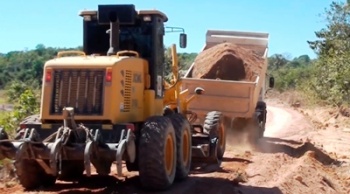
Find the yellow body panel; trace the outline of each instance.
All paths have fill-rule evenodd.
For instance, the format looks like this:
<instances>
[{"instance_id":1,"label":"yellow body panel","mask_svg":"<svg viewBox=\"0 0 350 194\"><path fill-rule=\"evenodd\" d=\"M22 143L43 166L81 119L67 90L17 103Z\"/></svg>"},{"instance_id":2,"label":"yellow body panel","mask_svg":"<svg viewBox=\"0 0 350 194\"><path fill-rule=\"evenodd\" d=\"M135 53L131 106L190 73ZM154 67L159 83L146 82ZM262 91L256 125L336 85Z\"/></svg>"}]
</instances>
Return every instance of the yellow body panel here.
<instances>
[{"instance_id":1,"label":"yellow body panel","mask_svg":"<svg viewBox=\"0 0 350 194\"><path fill-rule=\"evenodd\" d=\"M165 106L170 106L172 109L179 108L181 113L186 114L188 104L192 100L194 96L188 98L188 91L181 91L181 79L178 78L177 67L177 58L175 45L173 45L173 68L174 78L171 84L165 82L164 98L155 98L155 91L150 89L150 82L149 67L146 60L136 57L114 56L87 56L81 52L70 51L66 53L60 53L58 56L66 54L76 54L79 56L58 57L49 61L45 64L44 70L41 105L41 110L40 114L43 122L50 120L62 120L62 114L51 114L50 111L54 89L53 82L55 70L78 70L85 69L92 70L103 69L101 70L111 69L112 75L112 82L106 83L104 79L102 100L103 110L102 115L82 115L76 114L75 119L79 121L93 121L113 124L129 122L144 122L148 117L156 115L162 115ZM45 83L45 75L48 70L52 71L51 82ZM108 129L111 127L106 124L104 128Z\"/></svg>"},{"instance_id":2,"label":"yellow body panel","mask_svg":"<svg viewBox=\"0 0 350 194\"><path fill-rule=\"evenodd\" d=\"M150 115L154 115L155 113L155 109L152 107L155 107L155 101L154 97L155 95L155 91L153 90L145 90L144 93L144 101L148 103L145 103L144 106L144 111L143 109L144 116L144 120Z\"/></svg>"},{"instance_id":3,"label":"yellow body panel","mask_svg":"<svg viewBox=\"0 0 350 194\"><path fill-rule=\"evenodd\" d=\"M149 74L147 61L140 58L129 57L101 56L80 56L76 57L64 57L51 60L45 64L45 70L50 69L54 70L57 69L68 69L72 70L77 69L84 69L112 68L112 80L111 84L104 84L103 103L103 115L85 115L87 116L78 115L74 116L76 120L104 121L108 121L113 124L127 122L138 122L143 121L148 117L152 115L159 115L162 113L163 105L162 99L158 100L155 100L155 94L153 90L147 90L149 87ZM41 117L42 120L61 120L63 115L50 115L50 107L53 89L53 80L50 84L44 82L42 90ZM44 73L44 81L45 79L45 71Z\"/></svg>"},{"instance_id":4,"label":"yellow body panel","mask_svg":"<svg viewBox=\"0 0 350 194\"><path fill-rule=\"evenodd\" d=\"M155 104L154 108L155 110L154 115L161 115L163 114L164 104L163 99L155 99Z\"/></svg>"},{"instance_id":5,"label":"yellow body panel","mask_svg":"<svg viewBox=\"0 0 350 194\"><path fill-rule=\"evenodd\" d=\"M191 101L195 99L196 95L191 95L193 96L188 97L189 92L186 90L181 91L182 81L178 74L178 62L176 49L175 45L172 45L172 64L173 80L169 83L165 83L165 87L166 89L164 93L164 106L168 106L172 109L178 108L178 111L184 115L186 115L188 110L188 106Z\"/></svg>"}]
</instances>

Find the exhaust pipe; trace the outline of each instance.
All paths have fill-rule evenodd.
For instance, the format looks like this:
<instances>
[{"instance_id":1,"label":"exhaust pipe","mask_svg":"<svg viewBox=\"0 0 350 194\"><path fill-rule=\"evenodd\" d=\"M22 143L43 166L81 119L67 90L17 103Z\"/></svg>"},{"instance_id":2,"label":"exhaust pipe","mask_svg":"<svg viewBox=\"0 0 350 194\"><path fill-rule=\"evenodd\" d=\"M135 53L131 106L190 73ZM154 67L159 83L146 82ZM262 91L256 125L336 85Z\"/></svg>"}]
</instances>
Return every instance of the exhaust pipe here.
<instances>
[{"instance_id":1,"label":"exhaust pipe","mask_svg":"<svg viewBox=\"0 0 350 194\"><path fill-rule=\"evenodd\" d=\"M109 33L110 38L109 45L110 43L110 47L107 53L108 56L114 55L118 52L119 48L119 30L120 30L119 26L119 22L117 18L115 13L111 12L109 15L110 25L110 29L106 32Z\"/></svg>"}]
</instances>

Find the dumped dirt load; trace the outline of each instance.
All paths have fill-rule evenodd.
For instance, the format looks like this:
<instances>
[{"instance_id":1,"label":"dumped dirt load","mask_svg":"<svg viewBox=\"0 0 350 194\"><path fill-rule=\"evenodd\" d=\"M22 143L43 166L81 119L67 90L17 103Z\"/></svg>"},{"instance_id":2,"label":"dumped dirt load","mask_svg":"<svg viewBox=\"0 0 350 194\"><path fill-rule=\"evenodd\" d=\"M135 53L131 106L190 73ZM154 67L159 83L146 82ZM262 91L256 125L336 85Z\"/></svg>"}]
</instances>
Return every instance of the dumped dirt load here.
<instances>
[{"instance_id":1,"label":"dumped dirt load","mask_svg":"<svg viewBox=\"0 0 350 194\"><path fill-rule=\"evenodd\" d=\"M193 68L192 75L193 78L206 79L218 79L227 80L242 81L240 80L248 81L252 81L254 75L259 75L263 64L264 66L265 59L258 55L252 50L247 49L231 43L221 43L203 51L199 53L194 62L195 63Z\"/></svg>"}]
</instances>

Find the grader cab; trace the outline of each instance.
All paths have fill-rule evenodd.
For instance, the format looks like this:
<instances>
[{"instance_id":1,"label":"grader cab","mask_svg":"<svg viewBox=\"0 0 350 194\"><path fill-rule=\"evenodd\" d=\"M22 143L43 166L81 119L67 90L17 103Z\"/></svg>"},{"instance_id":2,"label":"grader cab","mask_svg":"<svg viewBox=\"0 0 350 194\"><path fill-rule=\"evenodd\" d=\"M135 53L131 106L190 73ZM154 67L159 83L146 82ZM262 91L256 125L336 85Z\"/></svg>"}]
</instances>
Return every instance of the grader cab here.
<instances>
[{"instance_id":1,"label":"grader cab","mask_svg":"<svg viewBox=\"0 0 350 194\"><path fill-rule=\"evenodd\" d=\"M196 114L187 110L189 102L204 91L200 88L196 88L196 95L189 95L188 90L180 91L181 81L177 74L177 61L175 45L173 48L173 67L174 79L172 83L164 82L164 50L163 37L165 33L164 23L168 20L166 15L156 10L146 10L136 11L134 5L99 5L97 10L81 12L84 30L83 51L69 51L59 52L55 58L46 62L44 68L40 114L30 116L21 122L14 140L9 140L5 130L0 128L0 159L7 158L14 160L17 175L20 182L27 189L53 185L57 179L67 181L80 179L84 173L88 176L92 175L91 164L99 175L109 175L112 164L116 164L118 175L122 175L122 162L126 163L127 170L139 172L140 181L145 188L158 189L166 189L176 180L184 179L188 176L193 159L202 158L215 162L222 158L225 150L225 133L220 112L209 112L204 125L193 125ZM186 47L186 34L182 32L180 36L180 48Z\"/></svg>"}]
</instances>

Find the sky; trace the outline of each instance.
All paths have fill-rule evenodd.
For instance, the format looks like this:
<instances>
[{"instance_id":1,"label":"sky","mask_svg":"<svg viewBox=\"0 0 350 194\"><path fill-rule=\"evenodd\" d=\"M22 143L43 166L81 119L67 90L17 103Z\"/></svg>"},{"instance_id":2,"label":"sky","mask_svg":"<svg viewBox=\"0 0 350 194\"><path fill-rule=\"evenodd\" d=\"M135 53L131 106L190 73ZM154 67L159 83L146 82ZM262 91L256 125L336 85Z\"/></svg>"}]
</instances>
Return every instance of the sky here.
<instances>
[{"instance_id":1,"label":"sky","mask_svg":"<svg viewBox=\"0 0 350 194\"><path fill-rule=\"evenodd\" d=\"M315 55L308 45L307 40L316 40L314 32L324 28L326 24L321 15L333 0L217 0L213 1L197 0L179 0L175 1L163 0L135 0L131 1L111 0L101 0L97 1L87 0L62 0L58 1L48 0L3 0L0 4L0 54L15 50L34 49L36 45L41 44L52 47L74 47L82 45L82 18L78 15L79 11L86 9L93 10L97 9L98 4L134 4L137 10L144 9L158 9L167 15L169 19L166 25L184 28L187 35L187 48L183 49L177 47L177 52L199 52L205 44L205 34L208 29L265 32L269 33L269 55L276 54L286 54L292 58L307 54L314 59ZM179 45L179 33L166 33L165 38L165 44L169 46L174 43Z\"/></svg>"}]
</instances>

